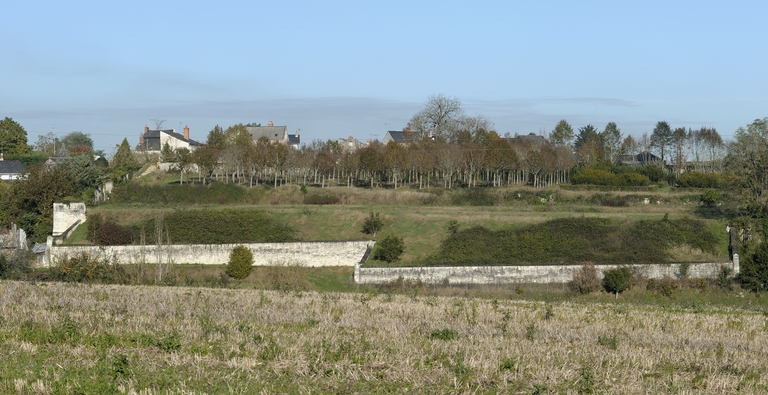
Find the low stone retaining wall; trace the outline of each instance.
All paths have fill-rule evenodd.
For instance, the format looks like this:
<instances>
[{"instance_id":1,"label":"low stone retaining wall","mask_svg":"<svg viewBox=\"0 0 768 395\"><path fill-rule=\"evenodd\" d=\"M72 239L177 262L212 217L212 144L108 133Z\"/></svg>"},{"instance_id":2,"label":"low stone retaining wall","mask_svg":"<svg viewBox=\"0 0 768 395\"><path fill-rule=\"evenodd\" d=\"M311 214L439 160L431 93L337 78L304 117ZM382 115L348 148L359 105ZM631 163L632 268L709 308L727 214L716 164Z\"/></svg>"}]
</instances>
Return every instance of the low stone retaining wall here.
<instances>
[{"instance_id":1,"label":"low stone retaining wall","mask_svg":"<svg viewBox=\"0 0 768 395\"><path fill-rule=\"evenodd\" d=\"M380 284L395 281L401 277L405 280L419 280L428 284L493 284L516 283L563 283L571 281L576 273L581 270L582 265L507 266L428 267L368 267L356 265L354 279L357 284ZM681 263L665 264L609 265L595 265L599 279L606 270L622 266L629 266L639 274L647 278L677 277L680 273ZM687 276L693 278L716 278L723 265L733 269L735 274L739 271L737 254L732 262L692 263L688 264Z\"/></svg>"},{"instance_id":2,"label":"low stone retaining wall","mask_svg":"<svg viewBox=\"0 0 768 395\"><path fill-rule=\"evenodd\" d=\"M237 245L242 245L250 249L254 256L254 266L298 266L311 267L334 266L353 266L361 261L369 247L373 247L374 241L348 241L344 242L303 242L281 243L248 243L205 245L166 245L159 247L152 245L139 246L135 245L123 246L54 246L49 242L43 266L47 267L52 263L86 252L91 256L121 264L155 263L202 264L222 265L228 263L230 251Z\"/></svg>"}]
</instances>

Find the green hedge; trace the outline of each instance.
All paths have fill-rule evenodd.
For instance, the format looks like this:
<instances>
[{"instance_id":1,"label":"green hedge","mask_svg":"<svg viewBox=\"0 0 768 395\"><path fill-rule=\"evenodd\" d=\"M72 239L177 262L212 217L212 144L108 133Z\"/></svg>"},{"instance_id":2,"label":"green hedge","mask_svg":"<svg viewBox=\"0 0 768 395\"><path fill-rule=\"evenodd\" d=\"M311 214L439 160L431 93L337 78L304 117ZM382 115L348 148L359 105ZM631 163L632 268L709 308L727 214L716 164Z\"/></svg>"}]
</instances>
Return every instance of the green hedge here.
<instances>
[{"instance_id":1,"label":"green hedge","mask_svg":"<svg viewBox=\"0 0 768 395\"><path fill-rule=\"evenodd\" d=\"M483 227L477 227L460 231L443 242L440 252L426 259L424 264L430 266L507 265L575 264L581 262L592 262L596 264L619 263L650 263L669 262L671 258L669 251L671 247L684 244L712 253L716 253L717 239L703 221L693 219L626 221L619 222L596 218L570 218L554 220L520 229L508 229L492 231Z\"/></svg>"},{"instance_id":2,"label":"green hedge","mask_svg":"<svg viewBox=\"0 0 768 395\"><path fill-rule=\"evenodd\" d=\"M609 186L617 186L621 187L628 186L633 187L650 185L651 179L645 175L634 172L616 174L607 170L596 168L586 168L575 172L572 178L572 184L583 184Z\"/></svg>"},{"instance_id":3,"label":"green hedge","mask_svg":"<svg viewBox=\"0 0 768 395\"><path fill-rule=\"evenodd\" d=\"M212 244L297 241L295 230L272 219L268 214L255 210L204 210L185 210L177 211L162 218L162 227L164 232L163 243L167 243L168 235L172 244L188 243L193 244ZM155 240L156 219L151 219L134 227L135 240L141 240L141 233L145 236L145 243L153 244Z\"/></svg>"},{"instance_id":4,"label":"green hedge","mask_svg":"<svg viewBox=\"0 0 768 395\"><path fill-rule=\"evenodd\" d=\"M138 183L128 183L115 187L109 202L120 203L133 203L166 205L189 204L235 204L240 203L245 204L257 201L264 193L264 188L247 188L233 184L227 184L216 182L209 185L145 185Z\"/></svg>"},{"instance_id":5,"label":"green hedge","mask_svg":"<svg viewBox=\"0 0 768 395\"><path fill-rule=\"evenodd\" d=\"M677 183L680 187L687 188L717 188L721 186L722 175L715 173L703 173L694 171L690 172L684 173L677 178Z\"/></svg>"}]
</instances>

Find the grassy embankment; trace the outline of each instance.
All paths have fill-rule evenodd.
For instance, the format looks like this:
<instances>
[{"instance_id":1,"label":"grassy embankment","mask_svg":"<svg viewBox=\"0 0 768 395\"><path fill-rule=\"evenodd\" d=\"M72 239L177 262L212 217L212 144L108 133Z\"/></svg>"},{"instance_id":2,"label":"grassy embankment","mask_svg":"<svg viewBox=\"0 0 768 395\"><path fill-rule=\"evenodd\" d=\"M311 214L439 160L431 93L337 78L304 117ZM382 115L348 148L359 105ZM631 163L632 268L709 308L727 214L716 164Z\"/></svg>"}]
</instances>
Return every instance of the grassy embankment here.
<instances>
[{"instance_id":1,"label":"grassy embankment","mask_svg":"<svg viewBox=\"0 0 768 395\"><path fill-rule=\"evenodd\" d=\"M657 220L668 214L671 219L696 216L697 196L696 191L615 192L567 191L556 188L542 190L520 187L489 189L479 193L465 190L372 190L341 187L331 188L308 188L307 194L302 194L297 186L284 186L277 188L241 188L221 184L207 189L196 186L193 192L183 187L148 185L126 192L119 200L90 209L91 213L99 213L127 226L166 214L180 208L217 210L222 209L255 209L269 213L274 219L295 229L300 240L358 240L370 238L360 232L364 220L370 211L381 213L386 224L377 238L393 233L404 238L406 247L402 260L404 264L421 261L437 253L441 244L448 236L448 223L457 220L460 230L480 226L493 230L523 227L558 218L604 218L616 221ZM727 252L723 220L713 219L706 222L716 235L720 235L716 254L693 255L691 249L679 248L672 251L675 260L721 259ZM308 196L330 196L339 203L330 205L310 205L302 203ZM84 242L84 230L79 229L70 241L76 243ZM652 204L641 203L647 197ZM476 207L470 204L491 204Z\"/></svg>"},{"instance_id":2,"label":"grassy embankment","mask_svg":"<svg viewBox=\"0 0 768 395\"><path fill-rule=\"evenodd\" d=\"M761 311L694 305L684 307L616 303L600 295L546 303L520 300L361 293L328 293L209 289L174 287L142 287L0 282L0 352L13 362L0 364L0 392L5 393L336 393L756 393L768 390L763 358L768 350L767 320ZM748 295L753 302L765 302Z\"/></svg>"}]
</instances>

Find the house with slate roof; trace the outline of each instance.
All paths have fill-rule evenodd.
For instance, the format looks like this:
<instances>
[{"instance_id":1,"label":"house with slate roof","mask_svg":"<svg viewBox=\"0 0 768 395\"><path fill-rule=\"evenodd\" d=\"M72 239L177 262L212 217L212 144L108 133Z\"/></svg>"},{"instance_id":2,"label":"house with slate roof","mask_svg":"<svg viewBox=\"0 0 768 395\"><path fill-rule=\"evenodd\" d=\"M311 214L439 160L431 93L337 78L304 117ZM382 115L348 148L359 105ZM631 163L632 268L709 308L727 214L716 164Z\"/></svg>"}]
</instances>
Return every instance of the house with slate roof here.
<instances>
[{"instance_id":1,"label":"house with slate roof","mask_svg":"<svg viewBox=\"0 0 768 395\"><path fill-rule=\"evenodd\" d=\"M274 126L273 122L270 120L267 126L247 126L246 129L254 142L263 137L267 138L268 140L272 142L285 144L293 148L298 149L300 145L300 137L298 131L293 134L287 133L287 126Z\"/></svg>"},{"instance_id":2,"label":"house with slate roof","mask_svg":"<svg viewBox=\"0 0 768 395\"><path fill-rule=\"evenodd\" d=\"M25 167L19 160L4 160L3 154L0 152L0 180L7 181L12 181L21 179L28 173Z\"/></svg>"},{"instance_id":3,"label":"house with slate roof","mask_svg":"<svg viewBox=\"0 0 768 395\"><path fill-rule=\"evenodd\" d=\"M386 145L391 141L393 141L399 144L405 145L416 142L418 141L420 137L419 133L411 131L388 131L385 136L383 140L383 144Z\"/></svg>"},{"instance_id":4,"label":"house with slate roof","mask_svg":"<svg viewBox=\"0 0 768 395\"><path fill-rule=\"evenodd\" d=\"M140 136L139 144L136 148L137 151L151 153L160 152L165 144L168 144L172 150L182 148L186 148L193 152L197 146L202 144L190 138L189 126L185 126L183 135L176 132L175 129L151 130L145 125L144 131Z\"/></svg>"}]
</instances>

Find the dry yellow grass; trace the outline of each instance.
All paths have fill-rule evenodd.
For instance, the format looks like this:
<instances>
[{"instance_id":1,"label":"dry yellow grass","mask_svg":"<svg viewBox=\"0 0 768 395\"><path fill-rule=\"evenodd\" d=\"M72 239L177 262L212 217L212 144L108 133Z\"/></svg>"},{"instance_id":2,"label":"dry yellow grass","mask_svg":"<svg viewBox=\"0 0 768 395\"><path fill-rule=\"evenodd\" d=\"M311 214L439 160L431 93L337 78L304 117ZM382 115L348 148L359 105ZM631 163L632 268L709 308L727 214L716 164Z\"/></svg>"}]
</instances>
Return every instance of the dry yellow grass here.
<instances>
[{"instance_id":1,"label":"dry yellow grass","mask_svg":"<svg viewBox=\"0 0 768 395\"><path fill-rule=\"evenodd\" d=\"M154 287L94 286L1 282L0 287L0 351L16 363L0 366L0 393L53 393L63 380L70 390L89 387L94 379L112 385L116 392L131 393L404 393L581 393L761 393L768 388L764 358L768 353L768 321L764 315L750 311L722 309L673 310L656 307L569 302L547 305L536 302L414 295L309 293ZM68 327L78 336L49 341ZM120 356L126 356L127 374L120 369ZM50 335L39 337L34 330Z\"/></svg>"}]
</instances>

